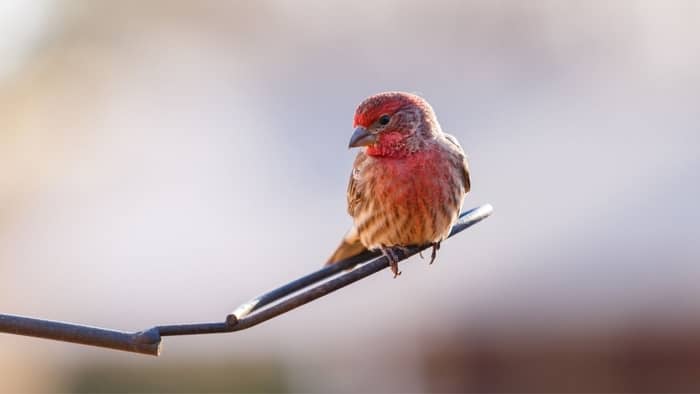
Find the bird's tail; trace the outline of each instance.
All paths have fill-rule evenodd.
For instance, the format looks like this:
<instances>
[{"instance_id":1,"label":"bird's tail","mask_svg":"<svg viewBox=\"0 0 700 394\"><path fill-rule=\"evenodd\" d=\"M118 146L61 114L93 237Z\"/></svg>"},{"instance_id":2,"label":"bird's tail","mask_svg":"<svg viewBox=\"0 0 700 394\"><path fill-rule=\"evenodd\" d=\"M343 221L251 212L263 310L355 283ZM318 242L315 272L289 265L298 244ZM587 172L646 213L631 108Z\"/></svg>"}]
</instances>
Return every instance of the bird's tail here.
<instances>
[{"instance_id":1,"label":"bird's tail","mask_svg":"<svg viewBox=\"0 0 700 394\"><path fill-rule=\"evenodd\" d=\"M329 265L337 262L357 255L366 250L360 241L356 228L353 226L344 237L342 241L335 251L326 262L325 265Z\"/></svg>"}]
</instances>

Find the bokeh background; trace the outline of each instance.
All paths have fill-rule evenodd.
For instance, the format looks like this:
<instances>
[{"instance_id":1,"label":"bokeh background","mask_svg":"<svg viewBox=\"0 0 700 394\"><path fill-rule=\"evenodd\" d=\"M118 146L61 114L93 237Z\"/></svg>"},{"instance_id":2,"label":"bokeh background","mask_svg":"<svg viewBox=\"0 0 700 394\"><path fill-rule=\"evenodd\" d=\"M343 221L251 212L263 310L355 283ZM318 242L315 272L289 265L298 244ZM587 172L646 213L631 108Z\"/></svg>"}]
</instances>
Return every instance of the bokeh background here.
<instances>
[{"instance_id":1,"label":"bokeh background","mask_svg":"<svg viewBox=\"0 0 700 394\"><path fill-rule=\"evenodd\" d=\"M236 334L167 338L160 358L0 334L0 392L321 392L700 391L700 230L700 23L700 2L694 1L191 1L4 1L0 3L0 311L135 331L162 323L220 320L240 302L319 267L351 223L345 212L345 188L354 152L346 150L354 108L365 96L388 89L417 92L432 102L444 129L458 137L470 157L473 187L464 208L489 202L495 206L495 215L445 244L435 266L414 257L395 281L386 271L253 329Z\"/></svg>"}]
</instances>

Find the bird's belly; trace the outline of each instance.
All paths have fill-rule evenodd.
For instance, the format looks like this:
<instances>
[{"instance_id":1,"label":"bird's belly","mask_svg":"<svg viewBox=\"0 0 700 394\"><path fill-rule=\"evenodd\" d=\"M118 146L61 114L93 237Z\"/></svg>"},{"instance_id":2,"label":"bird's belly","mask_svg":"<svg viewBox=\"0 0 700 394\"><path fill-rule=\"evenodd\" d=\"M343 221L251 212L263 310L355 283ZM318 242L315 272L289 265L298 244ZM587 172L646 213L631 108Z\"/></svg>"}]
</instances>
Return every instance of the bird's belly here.
<instances>
[{"instance_id":1,"label":"bird's belly","mask_svg":"<svg viewBox=\"0 0 700 394\"><path fill-rule=\"evenodd\" d=\"M362 243L369 249L375 249L384 246L397 246L420 245L437 242L446 237L459 212L464 194L460 186L450 179L450 173L432 165L423 165L418 167L398 166L388 164L383 170L375 172L376 179L371 180L374 186L368 190L366 211L364 217L357 217L355 223Z\"/></svg>"}]
</instances>

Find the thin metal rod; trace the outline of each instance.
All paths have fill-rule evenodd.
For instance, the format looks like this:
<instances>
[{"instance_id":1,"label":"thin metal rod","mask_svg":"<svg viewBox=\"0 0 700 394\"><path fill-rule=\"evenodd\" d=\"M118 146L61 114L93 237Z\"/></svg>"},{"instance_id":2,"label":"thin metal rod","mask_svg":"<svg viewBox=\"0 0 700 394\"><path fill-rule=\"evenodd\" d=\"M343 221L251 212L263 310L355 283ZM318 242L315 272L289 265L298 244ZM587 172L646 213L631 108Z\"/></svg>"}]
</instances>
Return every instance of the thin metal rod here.
<instances>
[{"instance_id":1,"label":"thin metal rod","mask_svg":"<svg viewBox=\"0 0 700 394\"><path fill-rule=\"evenodd\" d=\"M38 319L14 315L0 314L0 332L50 339L87 345L97 346L157 356L160 350L161 339L159 333L155 328L140 332L127 332L62 322Z\"/></svg>"},{"instance_id":2,"label":"thin metal rod","mask_svg":"<svg viewBox=\"0 0 700 394\"><path fill-rule=\"evenodd\" d=\"M162 325L138 332L126 332L63 322L46 320L13 315L0 314L0 332L38 337L159 356L162 336L189 335L232 332L249 328L287 312L384 269L388 267L388 261L384 256L375 259L349 272L342 271L379 256L379 252L365 252L354 257L321 269L284 285L249 301L241 305L222 322ZM458 222L453 226L450 237L479 222L489 216L494 209L487 204L462 213ZM413 247L404 252L398 250L399 258L403 260L428 247ZM320 282L324 282L314 287L310 287Z\"/></svg>"},{"instance_id":3,"label":"thin metal rod","mask_svg":"<svg viewBox=\"0 0 700 394\"><path fill-rule=\"evenodd\" d=\"M387 257L382 256L345 274L330 280L290 298L238 320L233 330L238 331L249 328L282 314L321 297L382 270L390 266ZM489 204L461 213L459 221L453 226L449 238L486 218L492 213L493 209ZM430 247L430 246L411 247L405 251L397 250L398 258L402 261ZM278 287L275 292L282 293ZM259 298L265 297L271 293L267 293ZM235 312L228 317L236 316Z\"/></svg>"},{"instance_id":4,"label":"thin metal rod","mask_svg":"<svg viewBox=\"0 0 700 394\"><path fill-rule=\"evenodd\" d=\"M377 251L365 251L357 255L333 264L288 283L240 305L232 314L240 319L254 311L291 294L336 275L358 264L363 263L381 254Z\"/></svg>"},{"instance_id":5,"label":"thin metal rod","mask_svg":"<svg viewBox=\"0 0 700 394\"><path fill-rule=\"evenodd\" d=\"M380 251L365 251L357 255L331 265L314 272L277 288L242 304L234 310L233 314L239 319L262 307L298 291L329 278L343 271L356 265L367 261L380 255ZM493 209L489 204L483 206L471 209L460 214L459 220L453 227L450 237L472 225L477 223L490 215ZM419 251L427 248L427 246L419 249Z\"/></svg>"},{"instance_id":6,"label":"thin metal rod","mask_svg":"<svg viewBox=\"0 0 700 394\"><path fill-rule=\"evenodd\" d=\"M235 327L235 331L246 329L273 318L328 294L384 269L389 265L387 258L382 256L346 274L330 280L297 295L289 298L281 302L268 307L241 319ZM399 251L397 253L402 254L401 260L419 252L412 250L406 255Z\"/></svg>"}]
</instances>

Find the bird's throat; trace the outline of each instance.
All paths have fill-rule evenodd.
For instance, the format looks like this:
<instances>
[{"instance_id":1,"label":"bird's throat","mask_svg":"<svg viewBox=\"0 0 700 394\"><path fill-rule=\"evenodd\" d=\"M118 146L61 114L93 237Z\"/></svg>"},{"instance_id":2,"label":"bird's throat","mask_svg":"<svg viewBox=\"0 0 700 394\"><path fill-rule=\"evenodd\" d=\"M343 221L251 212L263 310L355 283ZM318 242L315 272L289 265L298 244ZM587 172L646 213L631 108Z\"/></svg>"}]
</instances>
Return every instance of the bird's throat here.
<instances>
[{"instance_id":1,"label":"bird's throat","mask_svg":"<svg viewBox=\"0 0 700 394\"><path fill-rule=\"evenodd\" d=\"M412 151L407 143L405 136L398 132L391 133L386 133L381 135L376 143L367 146L365 153L370 156L376 157L399 158L408 156Z\"/></svg>"}]
</instances>

